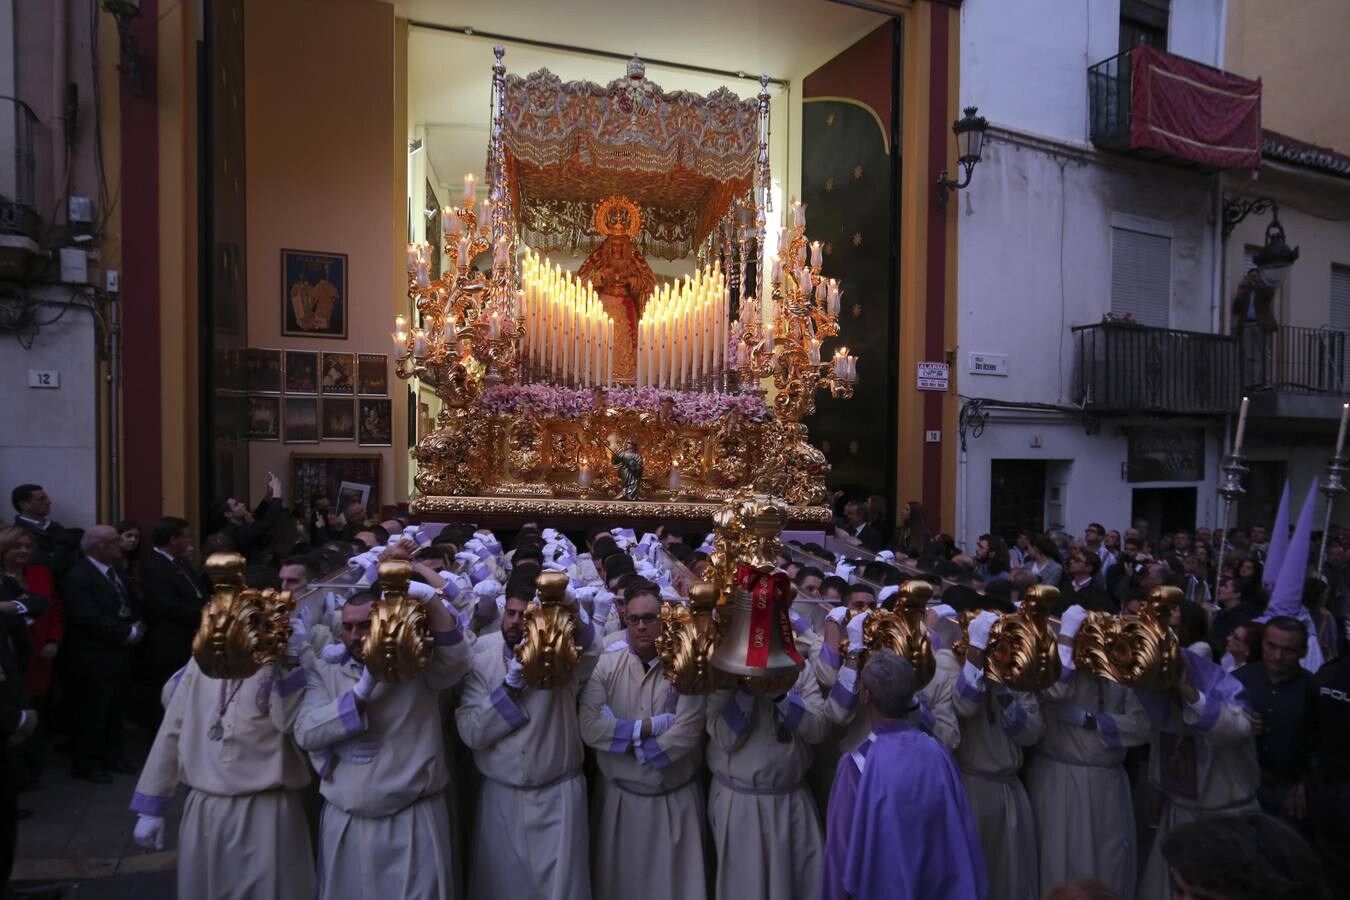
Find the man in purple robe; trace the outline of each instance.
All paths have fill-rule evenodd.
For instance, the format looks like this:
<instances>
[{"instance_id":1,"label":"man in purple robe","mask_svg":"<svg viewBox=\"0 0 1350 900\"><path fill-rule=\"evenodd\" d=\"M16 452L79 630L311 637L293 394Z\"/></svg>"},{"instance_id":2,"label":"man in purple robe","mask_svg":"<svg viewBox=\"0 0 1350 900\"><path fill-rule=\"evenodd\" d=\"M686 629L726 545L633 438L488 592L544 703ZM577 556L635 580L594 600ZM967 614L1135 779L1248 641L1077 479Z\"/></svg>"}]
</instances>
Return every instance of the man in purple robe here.
<instances>
[{"instance_id":1,"label":"man in purple robe","mask_svg":"<svg viewBox=\"0 0 1350 900\"><path fill-rule=\"evenodd\" d=\"M824 900L851 898L907 898L983 900L989 891L984 859L957 767L944 746L906 721L915 708L916 677L911 663L889 651L872 651L862 671L859 698L866 708L872 727L868 739L840 760L828 808L825 856L820 897Z\"/></svg>"}]
</instances>

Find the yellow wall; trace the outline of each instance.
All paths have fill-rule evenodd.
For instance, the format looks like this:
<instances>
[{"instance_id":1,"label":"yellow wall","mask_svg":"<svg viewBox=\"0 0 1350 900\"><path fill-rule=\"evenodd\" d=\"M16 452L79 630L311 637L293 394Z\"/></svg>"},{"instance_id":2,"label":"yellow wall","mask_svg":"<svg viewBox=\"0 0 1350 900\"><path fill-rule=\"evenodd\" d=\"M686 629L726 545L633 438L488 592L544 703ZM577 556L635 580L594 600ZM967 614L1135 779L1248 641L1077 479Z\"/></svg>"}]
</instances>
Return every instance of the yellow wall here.
<instances>
[{"instance_id":1,"label":"yellow wall","mask_svg":"<svg viewBox=\"0 0 1350 900\"><path fill-rule=\"evenodd\" d=\"M388 353L393 290L401 278L391 234L405 229L403 206L391 201L391 180L400 180L404 169L396 97L399 79L394 6L375 0L249 0L245 10L246 160L248 331L251 347L378 353ZM280 251L282 247L348 254L348 339L281 338ZM256 486L270 469L287 481L290 453L379 453L382 457L380 502L394 503L394 448L361 447L347 440L315 444L251 443L250 466ZM401 382L390 384L395 408L404 402Z\"/></svg>"},{"instance_id":2,"label":"yellow wall","mask_svg":"<svg viewBox=\"0 0 1350 900\"><path fill-rule=\"evenodd\" d=\"M1299 139L1350 153L1350 118L1344 114L1350 99L1350 53L1346 53L1346 41L1350 33L1350 4L1343 0L1300 0L1296 3L1273 3L1268 0L1229 0L1225 70L1263 81L1262 126Z\"/></svg>"}]
</instances>

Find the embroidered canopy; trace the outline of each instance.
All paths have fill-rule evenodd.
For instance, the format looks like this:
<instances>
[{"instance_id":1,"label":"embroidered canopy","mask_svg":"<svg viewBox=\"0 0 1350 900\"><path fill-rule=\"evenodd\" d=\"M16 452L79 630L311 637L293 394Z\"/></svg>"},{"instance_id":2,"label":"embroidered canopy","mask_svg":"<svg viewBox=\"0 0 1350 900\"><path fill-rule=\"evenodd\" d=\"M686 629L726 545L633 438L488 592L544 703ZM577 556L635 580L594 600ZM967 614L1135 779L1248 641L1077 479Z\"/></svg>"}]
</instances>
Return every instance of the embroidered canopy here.
<instances>
[{"instance_id":1,"label":"embroidered canopy","mask_svg":"<svg viewBox=\"0 0 1350 900\"><path fill-rule=\"evenodd\" d=\"M565 83L547 69L505 79L501 132L508 180L523 241L541 252L565 249L589 252L604 238L593 229L594 205L610 195L626 195L641 208L643 224L636 241L643 253L673 259L689 255L719 222L733 203L749 191L759 149L758 103L721 88L706 96L681 91L668 93L646 79L641 61L632 60L628 76L603 85L584 81Z\"/></svg>"}]
</instances>

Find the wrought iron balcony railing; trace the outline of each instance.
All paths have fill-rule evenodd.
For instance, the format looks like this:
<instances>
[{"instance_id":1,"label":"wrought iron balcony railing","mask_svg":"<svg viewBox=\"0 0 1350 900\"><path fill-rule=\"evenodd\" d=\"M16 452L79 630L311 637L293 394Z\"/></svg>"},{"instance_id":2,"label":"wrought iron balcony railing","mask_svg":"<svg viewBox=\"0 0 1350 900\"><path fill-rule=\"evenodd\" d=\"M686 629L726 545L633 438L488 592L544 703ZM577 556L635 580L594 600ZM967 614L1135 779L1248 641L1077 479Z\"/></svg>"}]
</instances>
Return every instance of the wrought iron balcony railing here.
<instances>
[{"instance_id":1,"label":"wrought iron balcony railing","mask_svg":"<svg viewBox=\"0 0 1350 900\"><path fill-rule=\"evenodd\" d=\"M1148 327L1128 322L1106 321L1098 324L1074 327L1075 349L1075 401L1087 410L1099 413L1145 413L1171 415L1218 415L1234 411L1239 403L1241 383L1237 341L1231 336Z\"/></svg>"},{"instance_id":2,"label":"wrought iron balcony railing","mask_svg":"<svg viewBox=\"0 0 1350 900\"><path fill-rule=\"evenodd\" d=\"M27 104L12 97L0 96L0 233L22 235L35 239L38 235L39 219L36 209L36 157L34 149L34 133L38 118Z\"/></svg>"},{"instance_id":3,"label":"wrought iron balcony railing","mask_svg":"<svg viewBox=\"0 0 1350 900\"><path fill-rule=\"evenodd\" d=\"M1345 375L1347 334L1343 331L1327 328L1309 328L1282 326L1274 333L1264 333L1255 328L1247 328L1238 336L1239 358L1244 390L1248 392L1271 391L1284 393L1342 395L1346 389Z\"/></svg>"}]
</instances>

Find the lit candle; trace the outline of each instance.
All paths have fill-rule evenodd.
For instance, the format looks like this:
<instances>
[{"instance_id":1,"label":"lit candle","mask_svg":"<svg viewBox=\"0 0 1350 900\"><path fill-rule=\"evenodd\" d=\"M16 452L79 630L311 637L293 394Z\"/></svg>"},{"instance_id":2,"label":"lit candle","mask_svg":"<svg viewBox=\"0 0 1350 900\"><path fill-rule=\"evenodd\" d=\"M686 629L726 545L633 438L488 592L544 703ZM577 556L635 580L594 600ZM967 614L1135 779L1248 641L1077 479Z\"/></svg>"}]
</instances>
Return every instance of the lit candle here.
<instances>
[{"instance_id":1,"label":"lit candle","mask_svg":"<svg viewBox=\"0 0 1350 900\"><path fill-rule=\"evenodd\" d=\"M494 244L493 261L494 269L498 270L506 268L509 262L510 252L510 246L505 236L500 236Z\"/></svg>"},{"instance_id":2,"label":"lit candle","mask_svg":"<svg viewBox=\"0 0 1350 900\"><path fill-rule=\"evenodd\" d=\"M1233 450L1233 455L1240 455L1245 434L1245 430L1249 403L1249 398L1245 395L1241 401L1239 417L1235 438Z\"/></svg>"},{"instance_id":3,"label":"lit candle","mask_svg":"<svg viewBox=\"0 0 1350 900\"><path fill-rule=\"evenodd\" d=\"M1347 423L1350 418L1350 403L1346 403L1343 407L1336 447L1335 456L1340 457L1343 451L1347 430Z\"/></svg>"},{"instance_id":4,"label":"lit candle","mask_svg":"<svg viewBox=\"0 0 1350 900\"><path fill-rule=\"evenodd\" d=\"M450 239L457 239L462 229L461 222L458 209L450 208L447 222L444 229Z\"/></svg>"},{"instance_id":5,"label":"lit candle","mask_svg":"<svg viewBox=\"0 0 1350 900\"><path fill-rule=\"evenodd\" d=\"M806 219L806 206L799 201L793 200L792 205L793 223L796 228L804 228Z\"/></svg>"},{"instance_id":6,"label":"lit candle","mask_svg":"<svg viewBox=\"0 0 1350 900\"><path fill-rule=\"evenodd\" d=\"M803 297L810 298L813 288L813 281L810 269L806 268L799 269L798 278L799 287Z\"/></svg>"},{"instance_id":7,"label":"lit candle","mask_svg":"<svg viewBox=\"0 0 1350 900\"><path fill-rule=\"evenodd\" d=\"M406 333L407 329L407 318L404 314L399 314L394 317L394 328L395 332Z\"/></svg>"},{"instance_id":8,"label":"lit candle","mask_svg":"<svg viewBox=\"0 0 1350 900\"><path fill-rule=\"evenodd\" d=\"M809 341L809 354L811 365L817 365L820 363L820 350L821 340L812 337Z\"/></svg>"},{"instance_id":9,"label":"lit candle","mask_svg":"<svg viewBox=\"0 0 1350 900\"><path fill-rule=\"evenodd\" d=\"M418 359L426 358L427 352L427 343L424 329L413 329L413 348L412 352L414 357Z\"/></svg>"},{"instance_id":10,"label":"lit candle","mask_svg":"<svg viewBox=\"0 0 1350 900\"><path fill-rule=\"evenodd\" d=\"M404 330L395 330L391 335L393 346L393 354L396 360L401 360L406 359L409 354L407 342L408 335Z\"/></svg>"},{"instance_id":11,"label":"lit candle","mask_svg":"<svg viewBox=\"0 0 1350 900\"><path fill-rule=\"evenodd\" d=\"M406 250L406 267L409 272L415 271L420 258L420 254L417 245L409 243Z\"/></svg>"},{"instance_id":12,"label":"lit candle","mask_svg":"<svg viewBox=\"0 0 1350 900\"><path fill-rule=\"evenodd\" d=\"M463 192L463 201L466 206L473 204L476 198L476 177L471 173L465 175L463 181L464 185Z\"/></svg>"},{"instance_id":13,"label":"lit candle","mask_svg":"<svg viewBox=\"0 0 1350 900\"><path fill-rule=\"evenodd\" d=\"M578 473L578 484L583 489L590 489L592 482L592 475L590 469L586 465L582 465Z\"/></svg>"},{"instance_id":14,"label":"lit candle","mask_svg":"<svg viewBox=\"0 0 1350 900\"><path fill-rule=\"evenodd\" d=\"M819 268L823 265L823 253L821 241L813 241L810 246L811 250L810 258L812 267Z\"/></svg>"},{"instance_id":15,"label":"lit candle","mask_svg":"<svg viewBox=\"0 0 1350 900\"><path fill-rule=\"evenodd\" d=\"M681 486L681 473L678 465L672 465L668 478L668 487L671 492L675 493L679 491Z\"/></svg>"},{"instance_id":16,"label":"lit candle","mask_svg":"<svg viewBox=\"0 0 1350 900\"><path fill-rule=\"evenodd\" d=\"M457 251L457 264L462 268L467 268L470 263L470 242L468 238L461 238L458 244Z\"/></svg>"}]
</instances>

